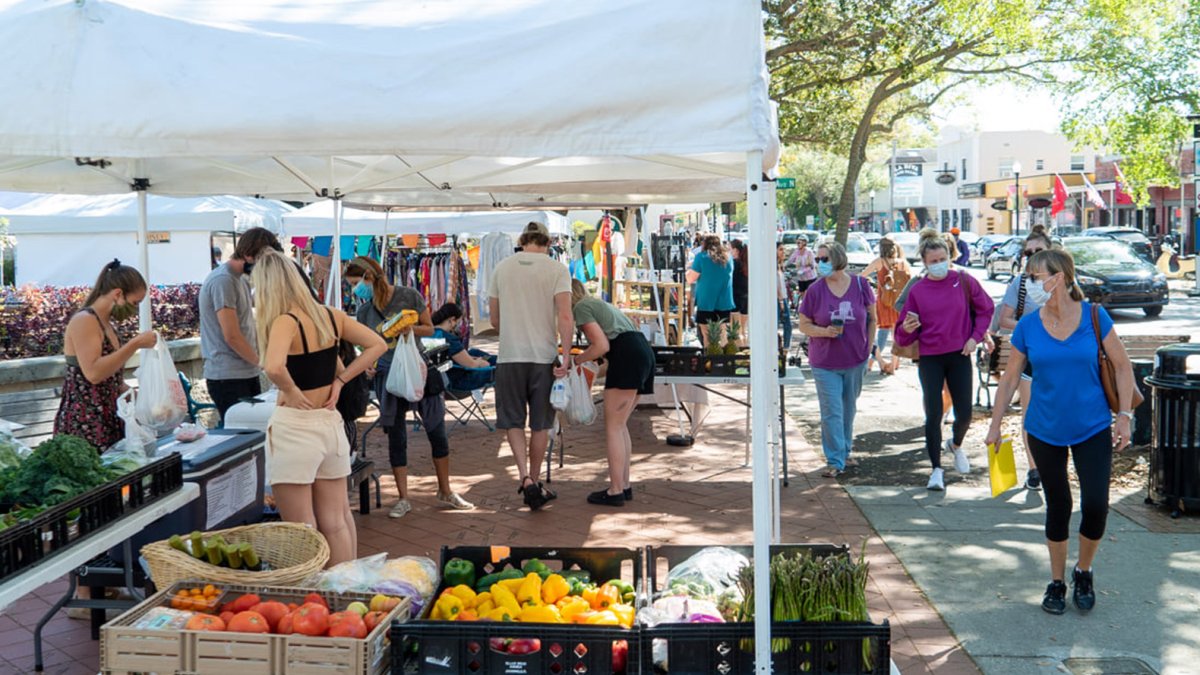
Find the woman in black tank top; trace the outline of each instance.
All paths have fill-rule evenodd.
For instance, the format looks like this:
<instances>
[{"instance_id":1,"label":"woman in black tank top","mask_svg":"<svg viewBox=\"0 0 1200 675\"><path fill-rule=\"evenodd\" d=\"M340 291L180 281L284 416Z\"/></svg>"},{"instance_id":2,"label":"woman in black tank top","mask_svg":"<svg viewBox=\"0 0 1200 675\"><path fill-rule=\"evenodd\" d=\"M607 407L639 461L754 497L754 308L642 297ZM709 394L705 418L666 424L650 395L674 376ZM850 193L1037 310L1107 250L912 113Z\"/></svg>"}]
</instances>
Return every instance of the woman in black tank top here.
<instances>
[{"instance_id":1,"label":"woman in black tank top","mask_svg":"<svg viewBox=\"0 0 1200 675\"><path fill-rule=\"evenodd\" d=\"M350 470L349 445L336 405L342 386L380 357L386 349L385 342L372 331L347 318L342 311L319 306L293 263L281 253L268 251L258 256L252 275L255 292L257 334L264 372L280 392L267 429L268 475L282 520L309 524L319 530L330 544L330 565L357 558L357 539L344 481ZM359 356L346 366L337 356L339 338L362 348Z\"/></svg>"}]
</instances>

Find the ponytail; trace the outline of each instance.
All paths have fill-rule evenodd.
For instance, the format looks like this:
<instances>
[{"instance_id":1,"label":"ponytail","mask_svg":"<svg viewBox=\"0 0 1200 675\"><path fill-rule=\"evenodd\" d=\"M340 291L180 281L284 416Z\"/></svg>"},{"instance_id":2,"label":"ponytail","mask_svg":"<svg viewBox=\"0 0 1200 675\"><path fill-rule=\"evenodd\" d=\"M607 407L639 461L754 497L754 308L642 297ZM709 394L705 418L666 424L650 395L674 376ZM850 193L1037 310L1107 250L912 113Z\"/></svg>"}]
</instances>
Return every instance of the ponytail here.
<instances>
[{"instance_id":1,"label":"ponytail","mask_svg":"<svg viewBox=\"0 0 1200 675\"><path fill-rule=\"evenodd\" d=\"M146 289L147 285L140 272L135 268L123 264L116 258L107 264L101 271L92 289L84 301L83 307L90 307L103 296L114 290L120 290L127 295Z\"/></svg>"}]
</instances>

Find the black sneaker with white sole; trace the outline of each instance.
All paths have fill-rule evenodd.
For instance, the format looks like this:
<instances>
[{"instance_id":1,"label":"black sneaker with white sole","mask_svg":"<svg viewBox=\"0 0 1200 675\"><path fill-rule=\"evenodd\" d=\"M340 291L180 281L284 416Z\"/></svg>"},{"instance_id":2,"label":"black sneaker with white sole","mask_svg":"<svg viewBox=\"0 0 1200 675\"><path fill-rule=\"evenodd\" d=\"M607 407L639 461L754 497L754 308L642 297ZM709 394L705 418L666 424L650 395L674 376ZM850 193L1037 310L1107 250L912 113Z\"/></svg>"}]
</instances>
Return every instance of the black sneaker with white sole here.
<instances>
[{"instance_id":1,"label":"black sneaker with white sole","mask_svg":"<svg viewBox=\"0 0 1200 675\"><path fill-rule=\"evenodd\" d=\"M1027 477L1025 483L1025 488L1032 491L1036 491L1041 489L1041 482L1040 475L1037 469L1030 469L1027 473Z\"/></svg>"},{"instance_id":2,"label":"black sneaker with white sole","mask_svg":"<svg viewBox=\"0 0 1200 675\"><path fill-rule=\"evenodd\" d=\"M1073 603L1080 612L1090 612L1094 607L1096 598L1095 597L1092 571L1082 571L1076 567L1073 572L1073 593L1072 595Z\"/></svg>"},{"instance_id":3,"label":"black sneaker with white sole","mask_svg":"<svg viewBox=\"0 0 1200 675\"><path fill-rule=\"evenodd\" d=\"M1067 588L1064 582L1060 580L1054 580L1047 586L1042 603L1042 608L1045 612L1057 615L1061 615L1065 613L1066 605L1066 592Z\"/></svg>"}]
</instances>

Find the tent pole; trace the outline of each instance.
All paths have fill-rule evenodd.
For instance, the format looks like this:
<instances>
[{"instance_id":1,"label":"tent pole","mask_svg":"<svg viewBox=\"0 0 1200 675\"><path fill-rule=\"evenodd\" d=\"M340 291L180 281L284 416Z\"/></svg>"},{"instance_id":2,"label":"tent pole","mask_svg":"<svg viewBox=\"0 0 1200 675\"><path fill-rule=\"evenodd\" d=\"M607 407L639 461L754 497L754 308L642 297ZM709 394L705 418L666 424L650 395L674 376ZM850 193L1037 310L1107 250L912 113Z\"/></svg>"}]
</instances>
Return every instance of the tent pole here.
<instances>
[{"instance_id":1,"label":"tent pole","mask_svg":"<svg viewBox=\"0 0 1200 675\"><path fill-rule=\"evenodd\" d=\"M771 491L772 496L773 528L772 543L781 543L780 499L781 487L786 481L786 476L780 476L783 426L781 416L784 392L781 386L772 386L771 427L772 431L770 444L772 460ZM763 262L762 269L767 269L766 260L776 260L776 248L773 235L776 231L776 182L772 181L763 181L764 229L771 237L769 244L769 258L759 260ZM771 284L773 292L771 306L768 316L775 317L775 321L760 322L760 326L772 326L769 336L771 345L769 353L776 354L781 346L777 335L779 314L777 293L778 275L777 268L772 266Z\"/></svg>"},{"instance_id":2,"label":"tent pole","mask_svg":"<svg viewBox=\"0 0 1200 675\"><path fill-rule=\"evenodd\" d=\"M137 194L138 214L139 268L148 286L147 295L144 302L139 304L139 330L143 332L152 329L151 312L151 301L149 293L149 288L152 283L149 268L148 226L147 192L150 180L143 178L134 179L132 187Z\"/></svg>"},{"instance_id":3,"label":"tent pole","mask_svg":"<svg viewBox=\"0 0 1200 675\"><path fill-rule=\"evenodd\" d=\"M385 210L385 218L383 226L383 242L380 254L380 262L382 268L386 263L386 254L388 246L388 228L391 209L390 207Z\"/></svg>"},{"instance_id":4,"label":"tent pole","mask_svg":"<svg viewBox=\"0 0 1200 675\"><path fill-rule=\"evenodd\" d=\"M769 565L770 561L769 542L772 526L770 486L771 468L768 444L772 411L771 406L751 406L751 419L754 564L755 628L755 673L765 675L771 672L770 626L771 613ZM764 261L750 268L749 296L751 316L766 317L772 310L775 279L774 266L767 264L773 254L774 228L768 226L768 216L765 212L766 191L771 184L762 180L763 151L750 151L746 157L746 192L751 260ZM774 333L761 328L750 332L751 358L751 400L770 401L778 376Z\"/></svg>"},{"instance_id":5,"label":"tent pole","mask_svg":"<svg viewBox=\"0 0 1200 675\"><path fill-rule=\"evenodd\" d=\"M341 309L341 288L340 265L341 261L340 244L342 229L342 197L334 195L333 199L334 211L334 234L331 249L331 267L326 289L325 302L327 306Z\"/></svg>"}]
</instances>

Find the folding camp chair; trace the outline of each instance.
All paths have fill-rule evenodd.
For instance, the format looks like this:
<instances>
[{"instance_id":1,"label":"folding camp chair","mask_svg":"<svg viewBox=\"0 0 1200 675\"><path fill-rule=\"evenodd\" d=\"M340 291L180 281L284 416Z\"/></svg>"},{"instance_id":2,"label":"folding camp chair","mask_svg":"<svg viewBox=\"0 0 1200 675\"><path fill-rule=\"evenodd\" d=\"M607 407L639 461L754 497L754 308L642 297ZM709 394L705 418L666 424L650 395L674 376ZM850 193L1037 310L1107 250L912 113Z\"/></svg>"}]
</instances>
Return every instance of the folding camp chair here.
<instances>
[{"instance_id":1,"label":"folding camp chair","mask_svg":"<svg viewBox=\"0 0 1200 675\"><path fill-rule=\"evenodd\" d=\"M200 412L207 409L216 410L216 405L212 403L203 403L195 401L192 395L192 390L193 386L189 379L183 372L178 373L186 399L188 411L187 412L190 422L195 423Z\"/></svg>"},{"instance_id":2,"label":"folding camp chair","mask_svg":"<svg viewBox=\"0 0 1200 675\"><path fill-rule=\"evenodd\" d=\"M460 410L454 410L447 404L447 413L457 421L449 427L448 431L460 425L466 426L471 418L477 419L490 431L495 431L495 427L487 417L482 408L481 404L487 393L493 386L493 381L489 382L474 390L458 390L453 388L448 384L444 393L447 402L456 402ZM470 373L494 373L495 368L490 366L485 368L468 368L456 365L452 369L457 369Z\"/></svg>"}]
</instances>

